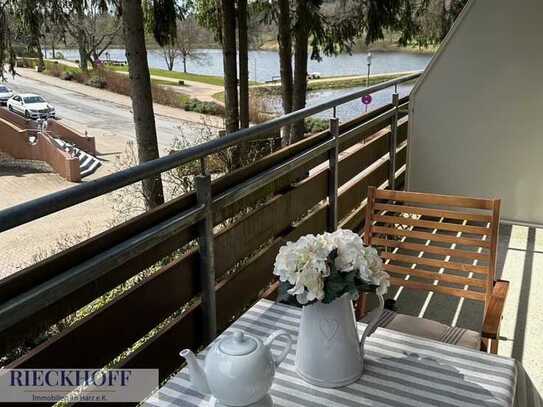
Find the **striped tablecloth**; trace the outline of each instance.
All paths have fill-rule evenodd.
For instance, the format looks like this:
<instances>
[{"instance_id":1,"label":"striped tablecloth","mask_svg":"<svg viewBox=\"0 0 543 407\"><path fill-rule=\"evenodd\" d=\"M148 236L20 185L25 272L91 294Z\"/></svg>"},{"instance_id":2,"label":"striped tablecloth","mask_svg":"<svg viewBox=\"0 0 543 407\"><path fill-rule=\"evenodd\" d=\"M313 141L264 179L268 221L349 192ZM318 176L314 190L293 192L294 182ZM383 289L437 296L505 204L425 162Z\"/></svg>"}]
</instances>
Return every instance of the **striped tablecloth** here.
<instances>
[{"instance_id":1,"label":"striped tablecloth","mask_svg":"<svg viewBox=\"0 0 543 407\"><path fill-rule=\"evenodd\" d=\"M483 353L460 347L398 333L380 327L365 343L365 370L361 380L347 387L336 389L319 388L304 382L295 372L295 347L277 370L271 392L275 406L291 407L296 406L348 407L361 406L452 406L495 406L540 407L541 399L531 384L521 366L511 359ZM265 300L261 300L232 325L223 335L231 334L231 329L240 329L263 338L276 329L285 329L296 340L301 310ZM209 397L201 395L191 387L187 370L183 369L172 378L146 401L144 405L161 407L170 406L208 406ZM274 342L274 351L278 352L283 344ZM359 332L365 329L365 324L359 324ZM198 354L201 361L205 355L205 351Z\"/></svg>"}]
</instances>

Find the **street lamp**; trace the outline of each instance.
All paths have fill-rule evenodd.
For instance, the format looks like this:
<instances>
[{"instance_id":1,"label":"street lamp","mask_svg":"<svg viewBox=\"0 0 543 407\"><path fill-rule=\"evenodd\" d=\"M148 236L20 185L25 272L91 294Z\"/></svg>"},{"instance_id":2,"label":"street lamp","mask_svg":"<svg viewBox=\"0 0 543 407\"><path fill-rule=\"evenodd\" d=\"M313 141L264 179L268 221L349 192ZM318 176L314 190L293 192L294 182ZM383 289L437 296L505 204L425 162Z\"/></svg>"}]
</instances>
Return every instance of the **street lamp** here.
<instances>
[{"instance_id":1,"label":"street lamp","mask_svg":"<svg viewBox=\"0 0 543 407\"><path fill-rule=\"evenodd\" d=\"M371 66L372 60L373 57L371 52L368 52L367 57L367 81L366 86L369 87L369 82L371 70Z\"/></svg>"},{"instance_id":2,"label":"street lamp","mask_svg":"<svg viewBox=\"0 0 543 407\"><path fill-rule=\"evenodd\" d=\"M369 88L370 84L370 79L371 67L372 59L373 57L371 52L368 52L367 57L367 74L366 87ZM368 104L370 103L365 103L365 112L369 111L368 110ZM370 100L371 102L371 98L370 96Z\"/></svg>"}]
</instances>

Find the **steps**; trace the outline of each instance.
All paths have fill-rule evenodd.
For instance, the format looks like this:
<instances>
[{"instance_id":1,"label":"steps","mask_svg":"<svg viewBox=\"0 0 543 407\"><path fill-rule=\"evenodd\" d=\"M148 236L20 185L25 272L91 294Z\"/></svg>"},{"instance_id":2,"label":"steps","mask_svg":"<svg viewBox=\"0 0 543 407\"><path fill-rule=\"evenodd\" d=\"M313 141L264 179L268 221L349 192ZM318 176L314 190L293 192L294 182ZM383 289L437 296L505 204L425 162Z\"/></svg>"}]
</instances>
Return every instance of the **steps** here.
<instances>
[{"instance_id":1,"label":"steps","mask_svg":"<svg viewBox=\"0 0 543 407\"><path fill-rule=\"evenodd\" d=\"M59 148L72 153L76 157L79 159L80 165L80 172L81 178L83 178L94 173L102 164L100 160L93 156L80 149L72 144L66 142L58 138L53 139Z\"/></svg>"}]
</instances>

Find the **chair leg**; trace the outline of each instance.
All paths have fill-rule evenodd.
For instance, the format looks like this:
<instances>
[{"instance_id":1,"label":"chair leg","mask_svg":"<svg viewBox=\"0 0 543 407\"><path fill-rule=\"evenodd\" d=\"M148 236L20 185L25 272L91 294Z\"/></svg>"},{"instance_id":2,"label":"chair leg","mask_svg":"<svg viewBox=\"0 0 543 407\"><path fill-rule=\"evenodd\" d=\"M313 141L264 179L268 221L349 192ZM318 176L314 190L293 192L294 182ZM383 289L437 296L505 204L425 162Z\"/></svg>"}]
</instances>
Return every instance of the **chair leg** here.
<instances>
[{"instance_id":1,"label":"chair leg","mask_svg":"<svg viewBox=\"0 0 543 407\"><path fill-rule=\"evenodd\" d=\"M498 346L499 340L496 338L491 340L491 345L490 352L493 354L497 354L498 352Z\"/></svg>"},{"instance_id":2,"label":"chair leg","mask_svg":"<svg viewBox=\"0 0 543 407\"><path fill-rule=\"evenodd\" d=\"M491 352L489 353L496 354L498 353L498 344L499 340L497 339L483 338L482 337L481 342L480 350L486 353Z\"/></svg>"}]
</instances>

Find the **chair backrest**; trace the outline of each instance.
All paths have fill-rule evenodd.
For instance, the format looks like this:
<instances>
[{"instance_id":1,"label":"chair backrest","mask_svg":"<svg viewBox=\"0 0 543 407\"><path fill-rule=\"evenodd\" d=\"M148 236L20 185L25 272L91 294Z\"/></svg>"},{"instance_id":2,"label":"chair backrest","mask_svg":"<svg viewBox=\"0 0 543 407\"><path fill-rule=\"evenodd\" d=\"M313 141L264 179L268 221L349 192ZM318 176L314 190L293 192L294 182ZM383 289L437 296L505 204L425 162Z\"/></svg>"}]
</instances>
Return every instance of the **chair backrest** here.
<instances>
[{"instance_id":1,"label":"chair backrest","mask_svg":"<svg viewBox=\"0 0 543 407\"><path fill-rule=\"evenodd\" d=\"M391 276L391 285L428 291L476 300L484 302L486 310L492 291L495 277L500 209L500 200L385 190L379 190L369 187L364 238L366 243L378 249L385 263L385 269Z\"/></svg>"}]
</instances>

